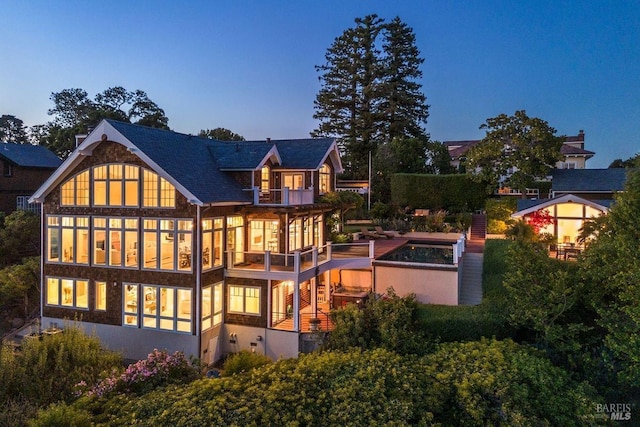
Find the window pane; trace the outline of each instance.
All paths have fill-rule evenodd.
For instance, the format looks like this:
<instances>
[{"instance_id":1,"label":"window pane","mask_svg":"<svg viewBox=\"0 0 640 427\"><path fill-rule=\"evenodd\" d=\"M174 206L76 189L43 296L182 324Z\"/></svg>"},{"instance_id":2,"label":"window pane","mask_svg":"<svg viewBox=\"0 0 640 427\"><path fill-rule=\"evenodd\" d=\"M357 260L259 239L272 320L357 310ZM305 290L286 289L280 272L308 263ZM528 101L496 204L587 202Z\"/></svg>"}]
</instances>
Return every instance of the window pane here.
<instances>
[{"instance_id":1,"label":"window pane","mask_svg":"<svg viewBox=\"0 0 640 427\"><path fill-rule=\"evenodd\" d=\"M138 285L127 284L124 289L125 294L124 295L124 312L129 313L138 313Z\"/></svg>"},{"instance_id":2,"label":"window pane","mask_svg":"<svg viewBox=\"0 0 640 427\"><path fill-rule=\"evenodd\" d=\"M109 264L112 266L118 266L122 264L121 239L121 231L109 231L109 241L110 253Z\"/></svg>"},{"instance_id":3,"label":"window pane","mask_svg":"<svg viewBox=\"0 0 640 427\"><path fill-rule=\"evenodd\" d=\"M202 265L204 270L208 269L212 267L213 263L212 264L213 259L211 255L212 253L212 244L213 236L211 231L207 231L203 233L203 239L202 244L203 248L202 259Z\"/></svg>"},{"instance_id":4,"label":"window pane","mask_svg":"<svg viewBox=\"0 0 640 427\"><path fill-rule=\"evenodd\" d=\"M145 231L144 234L144 268L156 269L158 267L157 256L157 240L158 234L157 232Z\"/></svg>"},{"instance_id":5,"label":"window pane","mask_svg":"<svg viewBox=\"0 0 640 427\"><path fill-rule=\"evenodd\" d=\"M70 263L74 262L74 245L73 228L62 228L62 237L63 257L62 262Z\"/></svg>"},{"instance_id":6,"label":"window pane","mask_svg":"<svg viewBox=\"0 0 640 427\"><path fill-rule=\"evenodd\" d=\"M161 263L160 268L164 270L173 270L174 268L175 249L174 240L174 233L164 232L160 234L161 243L160 250Z\"/></svg>"},{"instance_id":7,"label":"window pane","mask_svg":"<svg viewBox=\"0 0 640 427\"><path fill-rule=\"evenodd\" d=\"M81 308L89 308L88 299L88 282L86 281L79 280L75 282L76 288L76 302L75 306Z\"/></svg>"},{"instance_id":8,"label":"window pane","mask_svg":"<svg viewBox=\"0 0 640 427\"><path fill-rule=\"evenodd\" d=\"M59 305L59 279L55 278L47 278L47 304L52 305Z\"/></svg>"},{"instance_id":9,"label":"window pane","mask_svg":"<svg viewBox=\"0 0 640 427\"><path fill-rule=\"evenodd\" d=\"M177 300L178 308L177 317L181 319L191 319L191 308L192 310L191 301L191 290L183 289L177 289Z\"/></svg>"},{"instance_id":10,"label":"window pane","mask_svg":"<svg viewBox=\"0 0 640 427\"><path fill-rule=\"evenodd\" d=\"M125 206L138 206L138 181L125 181Z\"/></svg>"},{"instance_id":11,"label":"window pane","mask_svg":"<svg viewBox=\"0 0 640 427\"><path fill-rule=\"evenodd\" d=\"M96 265L105 265L106 261L106 231L98 229L94 231L94 246L93 263Z\"/></svg>"},{"instance_id":12,"label":"window pane","mask_svg":"<svg viewBox=\"0 0 640 427\"><path fill-rule=\"evenodd\" d=\"M144 286L143 289L144 298L144 302L143 313L146 314L151 314L155 315L157 311L157 301L156 288L154 287Z\"/></svg>"},{"instance_id":13,"label":"window pane","mask_svg":"<svg viewBox=\"0 0 640 427\"><path fill-rule=\"evenodd\" d=\"M177 331L184 332L191 332L191 322L189 321L178 321L177 324Z\"/></svg>"},{"instance_id":14,"label":"window pane","mask_svg":"<svg viewBox=\"0 0 640 427\"><path fill-rule=\"evenodd\" d=\"M173 330L174 328L174 320L172 319L160 319L160 329L169 330Z\"/></svg>"},{"instance_id":15,"label":"window pane","mask_svg":"<svg viewBox=\"0 0 640 427\"><path fill-rule=\"evenodd\" d=\"M244 311L244 288L237 286L229 286L229 311L232 312L240 312L240 313Z\"/></svg>"},{"instance_id":16,"label":"window pane","mask_svg":"<svg viewBox=\"0 0 640 427\"><path fill-rule=\"evenodd\" d=\"M61 279L62 296L62 300L61 305L66 306L73 306L73 281L68 279Z\"/></svg>"},{"instance_id":17,"label":"window pane","mask_svg":"<svg viewBox=\"0 0 640 427\"><path fill-rule=\"evenodd\" d=\"M209 317L212 313L212 299L211 301L212 293L212 288L211 286L203 288L202 293L202 315L203 319Z\"/></svg>"},{"instance_id":18,"label":"window pane","mask_svg":"<svg viewBox=\"0 0 640 427\"><path fill-rule=\"evenodd\" d=\"M75 198L74 200L75 192L75 179L73 178L64 183L61 187L61 205L70 206L75 204Z\"/></svg>"},{"instance_id":19,"label":"window pane","mask_svg":"<svg viewBox=\"0 0 640 427\"><path fill-rule=\"evenodd\" d=\"M138 264L138 243L137 241L138 237L138 233L135 231L125 231L125 245L126 249L125 262L126 267L136 267Z\"/></svg>"},{"instance_id":20,"label":"window pane","mask_svg":"<svg viewBox=\"0 0 640 427\"><path fill-rule=\"evenodd\" d=\"M143 203L145 207L158 207L158 175L148 170L144 170L143 175Z\"/></svg>"},{"instance_id":21,"label":"window pane","mask_svg":"<svg viewBox=\"0 0 640 427\"><path fill-rule=\"evenodd\" d=\"M245 288L246 295L245 302L245 312L252 314L260 314L260 288Z\"/></svg>"},{"instance_id":22,"label":"window pane","mask_svg":"<svg viewBox=\"0 0 640 427\"><path fill-rule=\"evenodd\" d=\"M89 206L89 171L87 170L77 175L76 180L76 199L75 204L81 206Z\"/></svg>"},{"instance_id":23,"label":"window pane","mask_svg":"<svg viewBox=\"0 0 640 427\"><path fill-rule=\"evenodd\" d=\"M218 326L222 321L222 312L223 298L222 283L219 283L214 286L213 315L214 313L213 324Z\"/></svg>"},{"instance_id":24,"label":"window pane","mask_svg":"<svg viewBox=\"0 0 640 427\"><path fill-rule=\"evenodd\" d=\"M160 288L160 315L164 317L174 317L174 289L170 288Z\"/></svg>"},{"instance_id":25,"label":"window pane","mask_svg":"<svg viewBox=\"0 0 640 427\"><path fill-rule=\"evenodd\" d=\"M97 281L95 284L95 310L106 310L106 282L101 281Z\"/></svg>"},{"instance_id":26,"label":"window pane","mask_svg":"<svg viewBox=\"0 0 640 427\"><path fill-rule=\"evenodd\" d=\"M109 206L123 206L122 199L122 181L109 181Z\"/></svg>"},{"instance_id":27,"label":"window pane","mask_svg":"<svg viewBox=\"0 0 640 427\"><path fill-rule=\"evenodd\" d=\"M59 261L59 235L60 229L49 226L48 231L47 245L48 247L48 261Z\"/></svg>"},{"instance_id":28,"label":"window pane","mask_svg":"<svg viewBox=\"0 0 640 427\"><path fill-rule=\"evenodd\" d=\"M99 206L106 206L106 181L94 181L94 205Z\"/></svg>"}]
</instances>

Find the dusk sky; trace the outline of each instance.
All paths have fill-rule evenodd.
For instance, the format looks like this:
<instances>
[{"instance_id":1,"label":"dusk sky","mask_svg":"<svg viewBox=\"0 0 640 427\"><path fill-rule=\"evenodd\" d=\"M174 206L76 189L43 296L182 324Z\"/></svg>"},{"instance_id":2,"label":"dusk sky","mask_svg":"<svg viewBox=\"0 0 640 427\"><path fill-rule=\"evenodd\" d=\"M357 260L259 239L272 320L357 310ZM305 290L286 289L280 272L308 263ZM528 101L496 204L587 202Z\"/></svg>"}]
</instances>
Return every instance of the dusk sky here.
<instances>
[{"instance_id":1,"label":"dusk sky","mask_svg":"<svg viewBox=\"0 0 640 427\"><path fill-rule=\"evenodd\" d=\"M51 93L71 88L85 89L91 98L109 87L122 86L130 91L141 89L166 112L171 130L195 134L202 129L224 127L249 139L306 138L315 127L313 103L320 86L315 66L323 64L327 47L346 29L353 26L355 18L375 13L388 21L398 16L413 29L424 61L422 87L431 107L427 130L435 140L479 139L485 135L478 127L490 117L523 109L530 115L544 119L562 135L576 135L581 128L585 131L586 148L597 153L587 164L589 168L605 168L615 158L626 159L640 151L640 1L607 1L369 1L329 0L307 1L48 1L0 0L0 114L16 115L28 126L48 122Z\"/></svg>"}]
</instances>

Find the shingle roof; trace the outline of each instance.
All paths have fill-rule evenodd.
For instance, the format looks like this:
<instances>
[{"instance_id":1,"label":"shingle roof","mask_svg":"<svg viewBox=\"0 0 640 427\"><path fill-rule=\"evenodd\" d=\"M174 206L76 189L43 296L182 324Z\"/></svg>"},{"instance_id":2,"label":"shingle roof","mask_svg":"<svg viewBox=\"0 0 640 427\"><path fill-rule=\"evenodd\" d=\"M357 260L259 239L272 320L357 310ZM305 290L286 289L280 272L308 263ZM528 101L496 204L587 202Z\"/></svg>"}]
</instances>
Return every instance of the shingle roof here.
<instances>
[{"instance_id":1,"label":"shingle roof","mask_svg":"<svg viewBox=\"0 0 640 427\"><path fill-rule=\"evenodd\" d=\"M62 160L46 147L28 144L0 143L0 158L4 158L14 164L22 167L45 168L54 169L62 164Z\"/></svg>"},{"instance_id":2,"label":"shingle roof","mask_svg":"<svg viewBox=\"0 0 640 427\"><path fill-rule=\"evenodd\" d=\"M309 139L289 140L280 140L272 141L276 146L282 158L282 167L294 169L316 169L320 167L329 149L335 140L331 138L307 138Z\"/></svg>"},{"instance_id":3,"label":"shingle roof","mask_svg":"<svg viewBox=\"0 0 640 427\"><path fill-rule=\"evenodd\" d=\"M239 170L255 169L273 147L273 145L264 141L260 142L249 142L245 141L237 142L229 142L215 141L211 146L212 153L215 157L220 167L224 169Z\"/></svg>"},{"instance_id":4,"label":"shingle roof","mask_svg":"<svg viewBox=\"0 0 640 427\"><path fill-rule=\"evenodd\" d=\"M561 148L561 154L566 155L584 155L590 157L591 157L595 154L594 152L577 147L567 144L563 144Z\"/></svg>"},{"instance_id":5,"label":"shingle roof","mask_svg":"<svg viewBox=\"0 0 640 427\"><path fill-rule=\"evenodd\" d=\"M220 170L220 166L211 150L219 141L179 133L120 122L111 120L106 121L143 152L167 173L187 189L203 203L210 203L236 201L245 202L251 201L251 193L243 190L241 185L228 175Z\"/></svg>"},{"instance_id":6,"label":"shingle roof","mask_svg":"<svg viewBox=\"0 0 640 427\"><path fill-rule=\"evenodd\" d=\"M557 192L567 192L571 193L586 192L615 192L623 190L627 169L622 169L612 168L610 169L563 169L553 170L552 175L552 191Z\"/></svg>"}]
</instances>

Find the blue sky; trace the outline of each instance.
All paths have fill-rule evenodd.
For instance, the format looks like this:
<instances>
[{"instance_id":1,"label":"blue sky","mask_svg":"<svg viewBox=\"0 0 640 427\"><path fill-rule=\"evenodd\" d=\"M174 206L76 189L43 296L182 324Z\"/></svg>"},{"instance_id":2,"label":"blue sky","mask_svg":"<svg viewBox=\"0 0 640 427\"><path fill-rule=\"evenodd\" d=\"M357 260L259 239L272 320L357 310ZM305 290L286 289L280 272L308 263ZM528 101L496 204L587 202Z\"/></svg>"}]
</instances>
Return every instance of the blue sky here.
<instances>
[{"instance_id":1,"label":"blue sky","mask_svg":"<svg viewBox=\"0 0 640 427\"><path fill-rule=\"evenodd\" d=\"M29 126L49 121L50 93L69 88L83 88L91 96L113 86L144 90L166 113L172 130L196 134L200 129L224 127L251 139L305 138L315 127L313 102L320 87L315 66L323 63L326 50L342 31L354 25L354 18L374 13L388 20L398 16L414 30L424 62L422 85L431 107L427 130L435 140L477 139L485 134L477 128L488 118L522 109L549 122L561 134L574 135L584 128L587 149L597 152L587 167L607 167L614 158L628 158L640 151L640 1L418 1L285 0L241 1L48 1L0 0L0 42L0 114L14 114Z\"/></svg>"}]
</instances>

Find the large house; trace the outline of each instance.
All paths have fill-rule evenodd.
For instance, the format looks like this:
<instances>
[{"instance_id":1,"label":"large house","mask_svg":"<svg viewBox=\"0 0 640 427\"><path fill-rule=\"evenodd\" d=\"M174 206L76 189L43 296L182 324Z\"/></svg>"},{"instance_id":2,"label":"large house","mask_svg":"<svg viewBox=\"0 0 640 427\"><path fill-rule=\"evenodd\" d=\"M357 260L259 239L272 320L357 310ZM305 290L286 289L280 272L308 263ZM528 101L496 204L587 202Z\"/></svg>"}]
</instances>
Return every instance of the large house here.
<instances>
[{"instance_id":1,"label":"large house","mask_svg":"<svg viewBox=\"0 0 640 427\"><path fill-rule=\"evenodd\" d=\"M541 230L554 236L556 241L559 245L580 246L579 238L580 230L586 220L595 218L608 212L616 194L623 191L627 169L566 169L564 170L554 170L552 178L551 198L547 199L530 200L524 199L518 201L518 210L511 217L526 220L537 213L542 212L548 213L553 219L553 223L548 225Z\"/></svg>"},{"instance_id":2,"label":"large house","mask_svg":"<svg viewBox=\"0 0 640 427\"><path fill-rule=\"evenodd\" d=\"M41 314L43 327L62 326L66 319L75 320L88 332L95 332L107 347L122 351L127 358L143 358L155 348L184 351L210 364L224 354L245 349L259 352L274 358L296 356L303 344L302 324L313 318L327 319L320 306L329 300L331 282L356 283L367 275L366 289L344 287L343 299L357 301L371 286L373 242L364 242L360 252L352 256L334 254L326 239L324 216L333 207L316 201L321 194L335 190L335 177L342 169L338 148L334 139L273 140L225 142L104 119L35 193L31 200L42 204L43 253Z\"/></svg>"},{"instance_id":3,"label":"large house","mask_svg":"<svg viewBox=\"0 0 640 427\"><path fill-rule=\"evenodd\" d=\"M28 144L0 143L0 211L7 215L18 209L36 211L41 205L28 203L29 197L37 190L62 162L56 155L45 147Z\"/></svg>"},{"instance_id":4,"label":"large house","mask_svg":"<svg viewBox=\"0 0 640 427\"><path fill-rule=\"evenodd\" d=\"M595 153L584 148L584 139L585 135L583 130L580 130L578 135L571 136L567 136L561 148L561 153L564 158L555 165L556 169L585 169L587 160L591 158ZM443 143L447 148L451 158L451 165L458 169L460 169L466 157L466 153L474 146L480 143L483 140L464 140L462 141L444 141Z\"/></svg>"}]
</instances>

